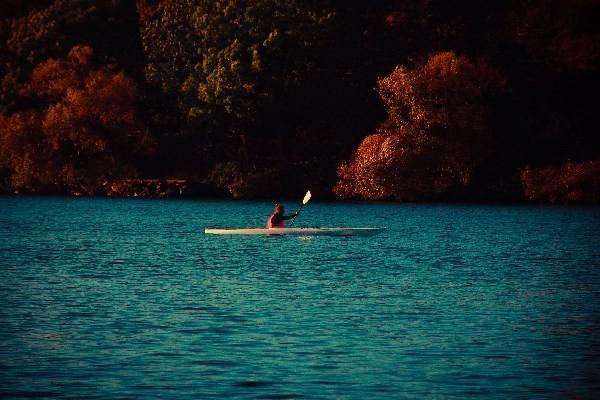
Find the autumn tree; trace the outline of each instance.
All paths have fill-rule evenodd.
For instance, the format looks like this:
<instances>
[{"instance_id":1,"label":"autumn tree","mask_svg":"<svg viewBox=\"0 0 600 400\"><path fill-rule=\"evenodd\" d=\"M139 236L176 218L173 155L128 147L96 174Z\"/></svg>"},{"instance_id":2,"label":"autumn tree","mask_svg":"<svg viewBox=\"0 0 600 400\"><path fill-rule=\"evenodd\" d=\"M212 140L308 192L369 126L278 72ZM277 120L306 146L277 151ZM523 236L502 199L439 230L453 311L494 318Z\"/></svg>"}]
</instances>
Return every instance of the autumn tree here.
<instances>
[{"instance_id":1,"label":"autumn tree","mask_svg":"<svg viewBox=\"0 0 600 400\"><path fill-rule=\"evenodd\" d=\"M359 197L369 199L390 199L409 201L437 198L453 190L468 186L474 170L488 155L491 147L488 120L490 98L505 86L505 82L495 69L483 62L474 62L450 52L444 52L431 56L427 62L410 69L399 65L389 76L378 80L378 91L388 111L388 117L375 134L366 137L357 150L352 161L339 167L340 180L334 189L339 197Z\"/></svg>"},{"instance_id":2,"label":"autumn tree","mask_svg":"<svg viewBox=\"0 0 600 400\"><path fill-rule=\"evenodd\" d=\"M521 170L521 180L526 198L530 200L541 202L560 203L600 203L600 161L595 160L579 163L567 162L558 167L533 168L527 167Z\"/></svg>"},{"instance_id":3,"label":"autumn tree","mask_svg":"<svg viewBox=\"0 0 600 400\"><path fill-rule=\"evenodd\" d=\"M508 27L515 41L522 46L529 55L536 61L547 65L554 70L598 71L600 67L600 49L598 45L600 38L600 27L597 22L600 15L600 5L599 1L581 0L531 0L526 2L516 1L511 9Z\"/></svg>"},{"instance_id":4,"label":"autumn tree","mask_svg":"<svg viewBox=\"0 0 600 400\"><path fill-rule=\"evenodd\" d=\"M58 0L49 6L38 9L31 5L23 10L30 11L25 15L17 14L18 18L0 18L0 112L14 111L20 108L21 99L18 93L18 86L27 79L33 67L46 59L63 55L65 49L61 48L64 39L59 33L56 27L65 9L66 1Z\"/></svg>"},{"instance_id":5,"label":"autumn tree","mask_svg":"<svg viewBox=\"0 0 600 400\"><path fill-rule=\"evenodd\" d=\"M118 63L129 72L135 70L135 63L140 61L141 48L137 26L137 16L135 6L130 0L101 0L89 1L55 0L24 1L6 0L0 6L0 112L13 112L26 109L30 106L18 93L18 87L28 80L33 69L50 58L58 59L65 58L73 46L83 43L94 47L97 57L105 62Z\"/></svg>"},{"instance_id":6,"label":"autumn tree","mask_svg":"<svg viewBox=\"0 0 600 400\"><path fill-rule=\"evenodd\" d=\"M89 47L75 46L70 52L66 60L49 59L34 69L30 82L22 90L23 95L31 98L38 106L28 111L0 117L0 158L10 173L11 188L27 191L70 191L91 194L98 193L106 182L118 178L135 176L137 172L136 162L153 151L155 142L138 116L137 105L137 90L130 78L110 65L97 67L93 61L93 50Z\"/></svg>"}]
</instances>

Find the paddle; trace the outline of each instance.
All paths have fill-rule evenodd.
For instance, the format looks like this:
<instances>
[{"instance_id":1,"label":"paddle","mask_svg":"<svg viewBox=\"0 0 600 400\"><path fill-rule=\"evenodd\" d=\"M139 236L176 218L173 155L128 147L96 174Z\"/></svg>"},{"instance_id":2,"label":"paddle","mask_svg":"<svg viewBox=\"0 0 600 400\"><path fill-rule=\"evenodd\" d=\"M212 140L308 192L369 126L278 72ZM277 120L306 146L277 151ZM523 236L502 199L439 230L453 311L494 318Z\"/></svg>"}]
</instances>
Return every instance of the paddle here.
<instances>
[{"instance_id":1,"label":"paddle","mask_svg":"<svg viewBox=\"0 0 600 400\"><path fill-rule=\"evenodd\" d=\"M290 225L291 226L293 226L298 215L302 209L304 205L308 203L309 202L311 198L311 194L310 190L308 190L305 195L303 199L302 204L298 210L297 209L296 216L291 220Z\"/></svg>"}]
</instances>

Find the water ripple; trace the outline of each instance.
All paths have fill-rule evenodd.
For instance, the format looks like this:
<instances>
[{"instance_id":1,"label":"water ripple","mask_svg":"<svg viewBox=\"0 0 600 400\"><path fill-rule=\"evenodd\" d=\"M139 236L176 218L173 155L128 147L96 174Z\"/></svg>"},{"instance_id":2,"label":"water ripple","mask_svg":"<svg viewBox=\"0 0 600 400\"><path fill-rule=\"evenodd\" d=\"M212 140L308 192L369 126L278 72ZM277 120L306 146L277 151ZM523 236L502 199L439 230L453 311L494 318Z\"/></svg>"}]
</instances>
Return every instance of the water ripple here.
<instances>
[{"instance_id":1,"label":"water ripple","mask_svg":"<svg viewBox=\"0 0 600 400\"><path fill-rule=\"evenodd\" d=\"M256 202L85 199L0 197L0 398L149 398L176 399L217 398L272 399L484 398L488 399L597 398L600 391L600 208L353 204L311 204L298 222L305 225L357 226L386 225L389 231L373 238L213 237L201 234L205 226L260 226L272 204Z\"/></svg>"}]
</instances>

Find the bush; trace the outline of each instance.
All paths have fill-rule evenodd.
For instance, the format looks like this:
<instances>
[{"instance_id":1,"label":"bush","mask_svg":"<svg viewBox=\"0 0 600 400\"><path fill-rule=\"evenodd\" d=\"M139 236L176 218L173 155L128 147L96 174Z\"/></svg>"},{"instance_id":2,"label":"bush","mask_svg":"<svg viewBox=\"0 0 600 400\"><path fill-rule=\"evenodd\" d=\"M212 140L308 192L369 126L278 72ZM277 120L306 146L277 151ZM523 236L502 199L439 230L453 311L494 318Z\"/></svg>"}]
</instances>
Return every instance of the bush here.
<instances>
[{"instance_id":1,"label":"bush","mask_svg":"<svg viewBox=\"0 0 600 400\"><path fill-rule=\"evenodd\" d=\"M282 188L280 184L281 180L281 174L275 168L252 168L245 172L239 165L233 162L217 163L211 171L207 182L216 186L217 188L226 190L233 198L271 198L276 195L280 195Z\"/></svg>"},{"instance_id":2,"label":"bush","mask_svg":"<svg viewBox=\"0 0 600 400\"><path fill-rule=\"evenodd\" d=\"M521 180L526 198L531 200L555 203L591 203L596 204L600 203L600 160L596 160L579 163L567 162L559 167L533 168L526 168L521 171Z\"/></svg>"},{"instance_id":3,"label":"bush","mask_svg":"<svg viewBox=\"0 0 600 400\"><path fill-rule=\"evenodd\" d=\"M488 125L489 99L506 85L504 79L491 67L484 63L474 63L449 51L431 56L426 63L418 66L412 70L399 66L388 76L378 81L378 91L388 111L388 119L374 135L367 136L357 150L352 161L341 166L338 171L340 179L334 190L339 197L358 197L368 199L391 199L405 201L433 199L469 184L474 170L487 156L490 149L490 134Z\"/></svg>"}]
</instances>

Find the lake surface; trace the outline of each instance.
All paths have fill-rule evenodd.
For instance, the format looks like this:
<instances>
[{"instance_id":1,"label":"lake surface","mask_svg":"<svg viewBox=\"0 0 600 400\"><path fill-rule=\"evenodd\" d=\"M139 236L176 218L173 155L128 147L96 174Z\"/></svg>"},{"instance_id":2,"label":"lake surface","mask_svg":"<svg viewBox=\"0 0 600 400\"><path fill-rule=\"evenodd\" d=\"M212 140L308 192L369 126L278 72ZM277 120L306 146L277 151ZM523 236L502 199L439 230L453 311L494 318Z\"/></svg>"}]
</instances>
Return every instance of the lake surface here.
<instances>
[{"instance_id":1,"label":"lake surface","mask_svg":"<svg viewBox=\"0 0 600 400\"><path fill-rule=\"evenodd\" d=\"M310 203L296 223L300 226L388 226L386 233L370 238L228 237L203 235L203 227L250 227L263 225L273 205L266 202L0 197L0 398L146 398L179 399L230 398L246 399L295 398L324 399L432 398L439 399L591 399L600 397L600 208L450 205L345 204Z\"/></svg>"}]
</instances>

